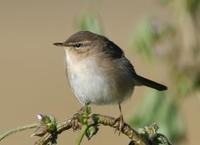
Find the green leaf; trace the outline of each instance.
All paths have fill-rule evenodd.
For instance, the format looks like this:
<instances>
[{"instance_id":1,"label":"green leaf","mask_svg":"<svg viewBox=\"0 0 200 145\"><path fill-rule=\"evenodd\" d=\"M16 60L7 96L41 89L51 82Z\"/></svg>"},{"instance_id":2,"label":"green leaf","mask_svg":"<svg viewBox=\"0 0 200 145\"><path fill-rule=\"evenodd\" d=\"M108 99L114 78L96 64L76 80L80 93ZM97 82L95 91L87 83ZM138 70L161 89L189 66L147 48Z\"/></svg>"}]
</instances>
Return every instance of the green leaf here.
<instances>
[{"instance_id":1,"label":"green leaf","mask_svg":"<svg viewBox=\"0 0 200 145\"><path fill-rule=\"evenodd\" d=\"M85 134L88 140L90 140L95 134L96 136L96 132L97 133L99 129L97 125L91 125L93 126L89 126L88 129L87 129Z\"/></svg>"}]
</instances>

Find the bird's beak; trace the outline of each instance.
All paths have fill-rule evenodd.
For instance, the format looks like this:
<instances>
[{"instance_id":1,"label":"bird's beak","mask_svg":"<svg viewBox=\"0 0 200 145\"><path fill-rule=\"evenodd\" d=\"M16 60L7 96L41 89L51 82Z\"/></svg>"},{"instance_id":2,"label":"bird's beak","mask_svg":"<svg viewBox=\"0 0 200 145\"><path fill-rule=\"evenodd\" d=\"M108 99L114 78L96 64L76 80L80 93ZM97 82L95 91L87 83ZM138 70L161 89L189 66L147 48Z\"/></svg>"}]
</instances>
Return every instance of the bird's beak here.
<instances>
[{"instance_id":1,"label":"bird's beak","mask_svg":"<svg viewBox=\"0 0 200 145\"><path fill-rule=\"evenodd\" d=\"M64 45L64 43L62 42L57 42L52 44L55 45L59 47L65 46Z\"/></svg>"}]
</instances>

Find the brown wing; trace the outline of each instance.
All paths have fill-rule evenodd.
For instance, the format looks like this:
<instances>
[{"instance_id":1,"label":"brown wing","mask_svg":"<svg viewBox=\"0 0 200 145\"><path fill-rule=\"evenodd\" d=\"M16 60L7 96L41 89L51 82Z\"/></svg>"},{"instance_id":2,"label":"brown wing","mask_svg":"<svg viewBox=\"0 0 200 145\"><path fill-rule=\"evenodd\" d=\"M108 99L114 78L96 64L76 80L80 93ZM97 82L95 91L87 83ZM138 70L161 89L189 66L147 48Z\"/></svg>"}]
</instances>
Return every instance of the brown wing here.
<instances>
[{"instance_id":1,"label":"brown wing","mask_svg":"<svg viewBox=\"0 0 200 145\"><path fill-rule=\"evenodd\" d=\"M120 58L125 55L124 54L124 53L120 47L119 47L114 43L106 38L103 38L108 40L104 41L105 43L103 48L104 54L105 54L114 59Z\"/></svg>"}]
</instances>

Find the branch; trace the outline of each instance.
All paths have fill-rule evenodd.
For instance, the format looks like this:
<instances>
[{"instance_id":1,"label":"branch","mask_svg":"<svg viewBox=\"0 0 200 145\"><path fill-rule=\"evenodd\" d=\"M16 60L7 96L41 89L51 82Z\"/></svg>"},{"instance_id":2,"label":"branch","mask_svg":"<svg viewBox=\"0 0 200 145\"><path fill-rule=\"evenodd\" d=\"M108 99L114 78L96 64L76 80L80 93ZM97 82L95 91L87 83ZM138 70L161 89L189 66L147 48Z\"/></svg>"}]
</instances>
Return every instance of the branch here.
<instances>
[{"instance_id":1,"label":"branch","mask_svg":"<svg viewBox=\"0 0 200 145\"><path fill-rule=\"evenodd\" d=\"M93 114L87 119L91 122L90 126L97 126L101 124L102 125L109 126L116 129L117 130L119 130L119 124L120 122L115 118L98 114ZM82 127L81 116L82 118L81 114L75 114L74 117L66 121L59 124L58 125L56 133L57 135L62 133L62 132L70 129L77 130L81 129ZM125 123L122 128L121 133L122 133L132 140L132 141L138 145L147 145L149 144L147 140L140 135L136 130L132 129L129 125ZM53 140L54 140L54 134L53 136L51 132L47 132L37 141L36 141L35 145L45 145ZM37 137L37 134L36 135Z\"/></svg>"},{"instance_id":2,"label":"branch","mask_svg":"<svg viewBox=\"0 0 200 145\"><path fill-rule=\"evenodd\" d=\"M7 136L20 131L29 129L36 128L36 131L31 135L33 136L37 136L41 137L35 142L35 145L46 145L50 143L56 143L57 137L58 135L67 130L71 129L75 130L79 130L82 129L82 134L81 134L77 144L80 145L81 142L84 136L84 135L89 139L90 139L97 133L99 129L99 125L110 126L108 127L114 128L120 132L121 133L125 135L131 140L129 144L130 145L159 145L160 143L164 144L171 145L171 144L167 138L163 135L159 133L157 133L158 127L156 124L154 124L148 127L146 127L137 131L135 129L131 128L131 126L126 123L124 123L120 131L120 123L119 119L108 116L97 114L93 114L92 115L90 111L84 111L80 113L76 113L72 118L60 123L57 123L54 117L50 116L42 115L38 115L38 119L40 120L40 125L36 124L29 125L17 128L9 131L0 136L0 141Z\"/></svg>"}]
</instances>

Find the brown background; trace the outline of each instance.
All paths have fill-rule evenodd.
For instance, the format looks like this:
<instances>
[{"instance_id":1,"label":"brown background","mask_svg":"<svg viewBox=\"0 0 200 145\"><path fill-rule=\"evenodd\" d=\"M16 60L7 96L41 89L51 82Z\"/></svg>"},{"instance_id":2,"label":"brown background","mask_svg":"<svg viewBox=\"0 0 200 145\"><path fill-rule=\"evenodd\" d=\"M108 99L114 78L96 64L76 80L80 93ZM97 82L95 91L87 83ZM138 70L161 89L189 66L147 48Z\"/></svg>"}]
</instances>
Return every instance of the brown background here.
<instances>
[{"instance_id":1,"label":"brown background","mask_svg":"<svg viewBox=\"0 0 200 145\"><path fill-rule=\"evenodd\" d=\"M91 1L71 0L62 0L58 1L52 0L0 0L0 92L0 133L14 127L38 121L35 116L39 113L52 114L59 120L63 120L72 115L75 111L79 109L80 105L71 92L65 78L64 65L63 50L52 45L53 42L63 40L76 31L75 26L75 18L83 12L87 11L88 5L83 2L89 2ZM167 82L165 68L153 68L143 62L131 49L127 49L130 36L140 21L149 16L153 15L157 18L162 19L171 19L170 11L167 8L160 5L157 0L128 0L124 1L110 0L102 0L95 6L93 11L98 11L103 22L105 34L111 39L124 49L127 56L134 64L137 71L145 76L161 82ZM186 99L183 103L182 108L187 126L188 133L187 138L182 144L193 145L198 144L200 115L200 99L198 96ZM90 142L84 140L83 144L94 145L119 144L128 144L128 139L122 135L119 137L113 133L115 131L109 128L102 127L100 131ZM11 136L0 143L4 145L18 144L22 145L33 144L36 138L30 138L31 131L27 131ZM124 115L127 120L134 111L134 106L145 88L137 88L132 98L123 105ZM66 132L60 136L58 141L59 145L70 144L74 144L78 133ZM99 112L103 114L110 114L118 116L118 110L117 106L105 106L103 107L93 107L93 111Z\"/></svg>"}]
</instances>

